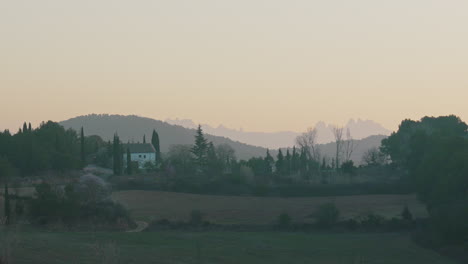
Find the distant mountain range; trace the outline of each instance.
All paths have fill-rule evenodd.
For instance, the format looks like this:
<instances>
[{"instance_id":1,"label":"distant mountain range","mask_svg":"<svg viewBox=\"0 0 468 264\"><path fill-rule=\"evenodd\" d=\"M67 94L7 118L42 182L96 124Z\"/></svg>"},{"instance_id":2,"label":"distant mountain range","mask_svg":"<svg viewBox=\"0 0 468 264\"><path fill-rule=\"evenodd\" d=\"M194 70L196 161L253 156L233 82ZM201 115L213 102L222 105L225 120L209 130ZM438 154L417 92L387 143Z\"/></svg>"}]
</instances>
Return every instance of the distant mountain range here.
<instances>
[{"instance_id":1,"label":"distant mountain range","mask_svg":"<svg viewBox=\"0 0 468 264\"><path fill-rule=\"evenodd\" d=\"M222 125L215 127L205 124L200 124L205 132L212 135L225 137L251 145L274 149L282 148L294 145L296 137L302 133L292 131L272 132L250 132L228 128ZM375 135L381 135L388 136L392 132L381 125L371 120L352 119L348 121L345 127L350 129L351 134L354 139L359 140ZM334 142L334 137L332 131L332 125L324 122L318 122L315 126L317 129L317 137L318 143L323 144ZM170 124L177 125L191 129L197 128L198 124L189 119L166 119L165 121Z\"/></svg>"},{"instance_id":2,"label":"distant mountain range","mask_svg":"<svg viewBox=\"0 0 468 264\"><path fill-rule=\"evenodd\" d=\"M71 128L77 131L83 126L86 135L98 135L105 140L112 140L114 133L118 133L120 139L124 142L142 142L145 134L147 142L150 142L153 129L158 131L160 138L161 150L163 153L168 151L171 145L182 144L193 144L196 125L186 120L180 120L177 122L186 122L184 126L171 124L161 121L132 115L128 116L102 114L104 115L91 114L93 115L79 116L59 123L66 128ZM253 144L258 145L265 144L272 141L276 138L284 140L275 145L285 148L294 146L295 137L300 133L292 132L264 133L254 132L244 132L221 127L214 129L219 132L225 131L225 136L213 135L213 131L207 125L204 129L207 139L216 145L225 144L229 144L236 152L237 159L248 159L252 157L264 156L267 149L264 147L254 146ZM359 164L362 156L365 151L371 148L380 146L380 142L386 136L382 135L374 135L360 140L356 140L356 148L352 156L352 160ZM320 146L321 151L323 155L330 157L334 155L335 143L328 143ZM250 140L258 139L259 143L248 144L235 136L243 135ZM323 136L328 134L320 135L321 131L326 131L327 125L319 123L317 127L322 141L324 141ZM278 148L272 147L270 151L273 156L276 156ZM359 121L355 122L348 122L351 130L357 122L368 122L366 121ZM359 129L351 131L357 135L362 136ZM262 136L270 138L268 140L262 139ZM246 135L253 135L256 137L249 137ZM334 139L327 138L330 142ZM234 135L227 133L232 132Z\"/></svg>"}]
</instances>

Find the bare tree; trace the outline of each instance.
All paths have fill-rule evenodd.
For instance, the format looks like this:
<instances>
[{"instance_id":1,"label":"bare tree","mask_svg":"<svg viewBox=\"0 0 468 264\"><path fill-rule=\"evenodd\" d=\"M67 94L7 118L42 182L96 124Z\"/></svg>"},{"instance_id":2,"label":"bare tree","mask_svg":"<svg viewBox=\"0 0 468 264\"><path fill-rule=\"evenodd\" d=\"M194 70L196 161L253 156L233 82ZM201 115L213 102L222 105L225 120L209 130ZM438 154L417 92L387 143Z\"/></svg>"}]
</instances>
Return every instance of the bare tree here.
<instances>
[{"instance_id":1,"label":"bare tree","mask_svg":"<svg viewBox=\"0 0 468 264\"><path fill-rule=\"evenodd\" d=\"M344 153L346 161L347 161L351 160L351 156L354 151L356 147L356 143L354 139L353 139L349 128L347 128L346 131L346 138L344 144Z\"/></svg>"},{"instance_id":2,"label":"bare tree","mask_svg":"<svg viewBox=\"0 0 468 264\"><path fill-rule=\"evenodd\" d=\"M340 162L343 150L343 132L344 128L342 127L334 126L333 125L332 130L335 140L336 147L335 160L335 168L337 168L337 170L340 166Z\"/></svg>"},{"instance_id":3,"label":"bare tree","mask_svg":"<svg viewBox=\"0 0 468 264\"><path fill-rule=\"evenodd\" d=\"M305 150L307 155L310 160L314 160L315 161L320 162L320 153L319 149L317 145L317 129L315 128L308 128L306 132L303 133L296 138L296 143L301 149Z\"/></svg>"},{"instance_id":4,"label":"bare tree","mask_svg":"<svg viewBox=\"0 0 468 264\"><path fill-rule=\"evenodd\" d=\"M376 147L373 147L365 152L362 158L362 161L365 165L370 166L380 166L385 164L388 162L388 158Z\"/></svg>"}]
</instances>

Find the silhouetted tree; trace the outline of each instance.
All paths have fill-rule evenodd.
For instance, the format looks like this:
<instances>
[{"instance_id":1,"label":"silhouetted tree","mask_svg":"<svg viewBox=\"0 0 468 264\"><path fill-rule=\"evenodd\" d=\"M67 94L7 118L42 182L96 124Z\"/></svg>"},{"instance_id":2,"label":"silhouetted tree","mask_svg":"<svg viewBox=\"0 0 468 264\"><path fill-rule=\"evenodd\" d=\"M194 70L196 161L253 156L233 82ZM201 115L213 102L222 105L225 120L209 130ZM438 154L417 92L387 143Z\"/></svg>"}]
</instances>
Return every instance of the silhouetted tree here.
<instances>
[{"instance_id":1,"label":"silhouetted tree","mask_svg":"<svg viewBox=\"0 0 468 264\"><path fill-rule=\"evenodd\" d=\"M220 174L222 169L221 164L217 156L215 148L213 143L211 141L208 145L207 150L207 168L211 175L211 176L215 176L216 174Z\"/></svg>"},{"instance_id":2,"label":"silhouetted tree","mask_svg":"<svg viewBox=\"0 0 468 264\"><path fill-rule=\"evenodd\" d=\"M335 155L335 160L334 158L335 164L335 169L339 169L341 164L341 158L343 150L343 132L344 128L343 127L339 127L335 126L332 128L333 136L334 134L336 148Z\"/></svg>"},{"instance_id":3,"label":"silhouetted tree","mask_svg":"<svg viewBox=\"0 0 468 264\"><path fill-rule=\"evenodd\" d=\"M299 170L300 164L300 156L296 149L295 145L293 148L292 155L291 170L294 174L295 173Z\"/></svg>"},{"instance_id":4,"label":"silhouetted tree","mask_svg":"<svg viewBox=\"0 0 468 264\"><path fill-rule=\"evenodd\" d=\"M146 141L146 135L144 135L143 138L143 142L145 145Z\"/></svg>"},{"instance_id":5,"label":"silhouetted tree","mask_svg":"<svg viewBox=\"0 0 468 264\"><path fill-rule=\"evenodd\" d=\"M123 156L122 156L120 140L118 135L117 132L114 136L113 143L113 170L115 175L121 175L122 173L122 163L121 163Z\"/></svg>"},{"instance_id":6,"label":"silhouetted tree","mask_svg":"<svg viewBox=\"0 0 468 264\"><path fill-rule=\"evenodd\" d=\"M271 175L273 171L273 167L275 163L273 157L270 155L269 150L270 149L267 149L266 156L264 160L265 168L264 166L265 171L265 175L269 176L270 175Z\"/></svg>"},{"instance_id":7,"label":"silhouetted tree","mask_svg":"<svg viewBox=\"0 0 468 264\"><path fill-rule=\"evenodd\" d=\"M132 165L131 156L129 148L127 148L126 155L126 160L127 170L127 174L130 175L132 174Z\"/></svg>"},{"instance_id":8,"label":"silhouetted tree","mask_svg":"<svg viewBox=\"0 0 468 264\"><path fill-rule=\"evenodd\" d=\"M207 163L207 155L208 143L205 137L204 136L203 131L201 127L201 125L199 125L195 136L195 143L193 147L192 148L192 152L194 156L194 163L196 164L197 168L197 172L202 173Z\"/></svg>"},{"instance_id":9,"label":"silhouetted tree","mask_svg":"<svg viewBox=\"0 0 468 264\"><path fill-rule=\"evenodd\" d=\"M406 171L422 202L426 204L429 213L430 227L430 232L436 234L438 242L457 243L466 242L468 237L468 199L467 195L468 177L468 125L457 116L425 117L419 121L403 120L397 132L383 140L381 150L386 154L390 155L393 165L402 168Z\"/></svg>"},{"instance_id":10,"label":"silhouetted tree","mask_svg":"<svg viewBox=\"0 0 468 264\"><path fill-rule=\"evenodd\" d=\"M153 130L151 141L152 144L156 151L156 161L158 164L161 160L160 143L160 141L158 133L157 134L156 130Z\"/></svg>"},{"instance_id":11,"label":"silhouetted tree","mask_svg":"<svg viewBox=\"0 0 468 264\"><path fill-rule=\"evenodd\" d=\"M28 129L27 124L28 123L24 122L22 132L23 130L23 134L24 133L28 132Z\"/></svg>"},{"instance_id":12,"label":"silhouetted tree","mask_svg":"<svg viewBox=\"0 0 468 264\"><path fill-rule=\"evenodd\" d=\"M287 175L289 175L291 171L291 160L292 158L290 154L289 148L288 147L285 158L284 167L285 169L284 170Z\"/></svg>"},{"instance_id":13,"label":"silhouetted tree","mask_svg":"<svg viewBox=\"0 0 468 264\"><path fill-rule=\"evenodd\" d=\"M285 163L283 154L281 149L280 148L277 155L276 166L276 173L279 174L284 174L285 170Z\"/></svg>"},{"instance_id":14,"label":"silhouetted tree","mask_svg":"<svg viewBox=\"0 0 468 264\"><path fill-rule=\"evenodd\" d=\"M343 173L348 175L350 176L354 176L356 173L356 167L354 166L354 162L352 160L348 160L348 161L343 162L341 166L341 169Z\"/></svg>"}]
</instances>

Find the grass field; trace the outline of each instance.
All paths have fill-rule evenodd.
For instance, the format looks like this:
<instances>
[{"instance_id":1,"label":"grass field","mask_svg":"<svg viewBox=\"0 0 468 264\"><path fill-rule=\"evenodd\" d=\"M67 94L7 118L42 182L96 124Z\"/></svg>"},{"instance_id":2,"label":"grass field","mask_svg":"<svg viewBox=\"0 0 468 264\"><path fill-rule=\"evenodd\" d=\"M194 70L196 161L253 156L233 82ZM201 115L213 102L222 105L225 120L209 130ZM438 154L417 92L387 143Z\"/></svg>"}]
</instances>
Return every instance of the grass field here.
<instances>
[{"instance_id":1,"label":"grass field","mask_svg":"<svg viewBox=\"0 0 468 264\"><path fill-rule=\"evenodd\" d=\"M399 215L406 204L415 217L425 217L427 212L423 204L418 201L416 195L371 195L349 196L323 197L286 198L266 197L204 195L154 191L136 191L119 191L112 194L113 199L125 205L136 220L150 221L156 219L187 220L192 210L200 210L208 221L221 224L254 224L263 225L273 223L279 214L286 212L291 216L294 222L309 222L313 220L308 216L314 212L319 205L329 202L334 202L339 209L343 218L349 218L372 212L388 217L393 217ZM34 194L34 188L21 188L20 194L27 196ZM3 197L0 197L0 210L3 210Z\"/></svg>"},{"instance_id":2,"label":"grass field","mask_svg":"<svg viewBox=\"0 0 468 264\"><path fill-rule=\"evenodd\" d=\"M209 221L222 224L256 224L261 225L273 223L279 214L285 212L289 214L295 222L309 222L313 219L309 217L319 205L329 202L334 202L340 210L342 217L346 218L358 216L371 211L387 217L394 217L401 213L404 206L407 204L415 217L425 217L427 213L424 206L420 203L414 195L376 195L354 196L325 197L289 198L255 197L202 195L151 191L150 191L122 191L113 193L113 198L125 205L136 219L148 221L154 219L187 220L191 211L195 209L201 211Z\"/></svg>"},{"instance_id":3,"label":"grass field","mask_svg":"<svg viewBox=\"0 0 468 264\"><path fill-rule=\"evenodd\" d=\"M408 234L388 233L334 233L316 232L312 233L296 232L187 232L175 231L128 233L122 232L45 232L25 227L24 231L12 232L18 241L11 252L13 263L19 264L26 263L50 264L67 263L73 264L116 263L183 263L192 264L211 263L215 264L260 263L269 263L375 264L395 263L404 264L433 263L448 264L453 262L432 251L421 248L412 242ZM129 209L136 220L148 221L154 219L187 220L191 210L196 209L202 211L207 219L216 223L227 224L250 224L261 225L273 223L280 213L287 212L297 222L308 222L312 220L308 216L320 205L327 202L335 202L344 217L353 217L370 211L389 217L397 216L406 204L415 216L426 216L426 211L413 195L379 195L327 197L289 198L223 196L202 195L148 191L122 191L113 193L112 198L122 203ZM0 230L0 243L8 236Z\"/></svg>"},{"instance_id":4,"label":"grass field","mask_svg":"<svg viewBox=\"0 0 468 264\"><path fill-rule=\"evenodd\" d=\"M18 233L19 242L11 253L15 264L32 263L43 264L82 263L189 263L237 264L262 263L304 263L347 264L355 263L364 264L382 264L386 263L411 264L443 264L452 262L434 252L419 247L412 243L407 235L397 234L330 234L263 232L250 233L244 232L212 232L187 233L173 232L114 233L64 233L42 232L22 232Z\"/></svg>"}]
</instances>

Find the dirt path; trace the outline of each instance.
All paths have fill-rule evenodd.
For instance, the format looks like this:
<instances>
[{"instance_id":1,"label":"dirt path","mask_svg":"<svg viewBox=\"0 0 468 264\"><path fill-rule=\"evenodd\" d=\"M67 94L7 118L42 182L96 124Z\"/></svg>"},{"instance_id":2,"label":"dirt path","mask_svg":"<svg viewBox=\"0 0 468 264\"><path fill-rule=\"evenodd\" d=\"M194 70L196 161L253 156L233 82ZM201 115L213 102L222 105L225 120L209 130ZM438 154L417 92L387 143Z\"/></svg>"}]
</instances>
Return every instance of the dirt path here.
<instances>
[{"instance_id":1,"label":"dirt path","mask_svg":"<svg viewBox=\"0 0 468 264\"><path fill-rule=\"evenodd\" d=\"M127 231L128 232L130 233L135 232L141 232L147 228L148 227L148 223L143 221L136 221L137 227L135 229Z\"/></svg>"}]
</instances>

